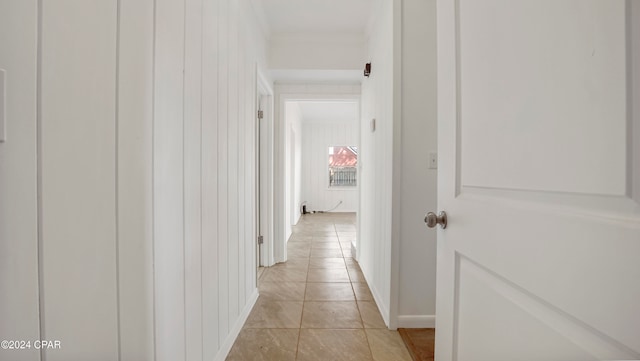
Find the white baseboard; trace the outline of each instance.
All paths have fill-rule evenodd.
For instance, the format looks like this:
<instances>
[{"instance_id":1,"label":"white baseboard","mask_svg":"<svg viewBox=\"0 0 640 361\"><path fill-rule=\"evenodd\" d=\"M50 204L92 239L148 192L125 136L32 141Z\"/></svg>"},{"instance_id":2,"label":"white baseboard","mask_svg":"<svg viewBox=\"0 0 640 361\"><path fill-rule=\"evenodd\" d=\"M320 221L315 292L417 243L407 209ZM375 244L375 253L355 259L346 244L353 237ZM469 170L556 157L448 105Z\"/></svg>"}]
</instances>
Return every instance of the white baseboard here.
<instances>
[{"instance_id":1,"label":"white baseboard","mask_svg":"<svg viewBox=\"0 0 640 361\"><path fill-rule=\"evenodd\" d=\"M217 361L224 361L227 357L232 347L244 325L256 302L259 296L258 289L255 289L241 313L237 321L233 326L230 331L227 337L221 346L215 359Z\"/></svg>"},{"instance_id":2,"label":"white baseboard","mask_svg":"<svg viewBox=\"0 0 640 361\"><path fill-rule=\"evenodd\" d=\"M387 327L389 326L389 313L387 307L387 305L383 303L383 299L380 297L379 293L375 287L367 282L375 302L382 317L384 322Z\"/></svg>"},{"instance_id":3,"label":"white baseboard","mask_svg":"<svg viewBox=\"0 0 640 361\"><path fill-rule=\"evenodd\" d=\"M400 315L397 320L398 328L435 328L435 324L436 316L434 315Z\"/></svg>"}]
</instances>

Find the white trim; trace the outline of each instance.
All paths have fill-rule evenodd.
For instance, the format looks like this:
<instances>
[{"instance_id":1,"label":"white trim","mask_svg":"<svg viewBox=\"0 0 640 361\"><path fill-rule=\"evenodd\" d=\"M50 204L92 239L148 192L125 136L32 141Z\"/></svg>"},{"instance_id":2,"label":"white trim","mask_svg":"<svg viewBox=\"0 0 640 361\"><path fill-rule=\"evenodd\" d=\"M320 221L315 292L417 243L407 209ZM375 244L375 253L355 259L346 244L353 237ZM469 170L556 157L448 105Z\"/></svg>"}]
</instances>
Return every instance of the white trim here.
<instances>
[{"instance_id":1,"label":"white trim","mask_svg":"<svg viewBox=\"0 0 640 361\"><path fill-rule=\"evenodd\" d=\"M227 357L231 349L244 325L254 306L259 296L258 289L254 289L254 291L250 297L245 307L239 317L237 321L230 330L230 331L225 340L220 347L214 361L224 361Z\"/></svg>"},{"instance_id":2,"label":"white trim","mask_svg":"<svg viewBox=\"0 0 640 361\"><path fill-rule=\"evenodd\" d=\"M273 195L274 193L274 143L274 106L273 87L265 72L257 65L256 103L260 102L260 96L264 96L265 109L262 109L264 113L264 119L256 122L256 126L260 127L262 123L267 125L266 143L262 148L266 153L267 160L265 166L266 174L260 174L260 169L256 169L261 180L257 183L259 197L263 197L262 193L259 188L262 188L266 196L266 200L265 204L260 203L260 210L256 208L256 212L263 217L260 221L263 226L258 225L256 231L256 238L262 233L264 241L261 252L262 265L266 267L275 265L274 252L274 229L273 225L274 203ZM256 156L260 156L260 149L256 149ZM259 159L256 159L257 167L261 166ZM260 137L260 129L257 129L257 136Z\"/></svg>"},{"instance_id":3,"label":"white trim","mask_svg":"<svg viewBox=\"0 0 640 361\"><path fill-rule=\"evenodd\" d=\"M436 315L401 315L397 317L397 324L398 328L435 328Z\"/></svg>"},{"instance_id":4,"label":"white trim","mask_svg":"<svg viewBox=\"0 0 640 361\"><path fill-rule=\"evenodd\" d=\"M6 107L7 102L6 101L6 78L5 74L6 74L4 69L0 69L0 143L6 142L6 116L7 112Z\"/></svg>"},{"instance_id":5,"label":"white trim","mask_svg":"<svg viewBox=\"0 0 640 361\"><path fill-rule=\"evenodd\" d=\"M357 159L356 164L356 186L330 186L330 178L325 175L325 182L327 191L353 191L358 192L358 207L359 205L359 183L357 179L361 172L358 165L359 155L355 154ZM354 147L354 145L329 143L331 144L326 145L325 150L328 151L328 148L343 147ZM360 142L360 129L361 128L357 127L358 142L355 146L358 150L360 147L359 140ZM330 167L328 163L329 157L333 154L327 154L327 167L324 171L328 171ZM361 103L358 101L356 103L359 109L361 107ZM343 210L342 212L348 212Z\"/></svg>"},{"instance_id":6,"label":"white trim","mask_svg":"<svg viewBox=\"0 0 640 361\"><path fill-rule=\"evenodd\" d=\"M391 253L389 257L390 264L390 286L389 319L391 320L390 329L397 329L397 325L400 293L400 243L402 239L401 219L402 203L402 145L402 34L402 12L403 0L393 0L392 30L393 34L393 71L392 75L393 85L392 153L392 166L391 223Z\"/></svg>"},{"instance_id":7,"label":"white trim","mask_svg":"<svg viewBox=\"0 0 640 361\"><path fill-rule=\"evenodd\" d=\"M640 61L640 20L640 4L636 1L628 1L628 38L629 44L628 75L630 79L628 83L629 123L629 135L628 166L630 179L628 192L632 199L640 204L640 103L638 96L640 93L640 64L637 62Z\"/></svg>"},{"instance_id":8,"label":"white trim","mask_svg":"<svg viewBox=\"0 0 640 361\"><path fill-rule=\"evenodd\" d=\"M390 326L389 313L387 309L383 306L386 304L381 297L375 286L371 284L367 281L367 284L369 287L375 302L381 315L386 326L391 330L395 330L398 328L393 328ZM365 278L366 280L366 276L365 274Z\"/></svg>"}]
</instances>

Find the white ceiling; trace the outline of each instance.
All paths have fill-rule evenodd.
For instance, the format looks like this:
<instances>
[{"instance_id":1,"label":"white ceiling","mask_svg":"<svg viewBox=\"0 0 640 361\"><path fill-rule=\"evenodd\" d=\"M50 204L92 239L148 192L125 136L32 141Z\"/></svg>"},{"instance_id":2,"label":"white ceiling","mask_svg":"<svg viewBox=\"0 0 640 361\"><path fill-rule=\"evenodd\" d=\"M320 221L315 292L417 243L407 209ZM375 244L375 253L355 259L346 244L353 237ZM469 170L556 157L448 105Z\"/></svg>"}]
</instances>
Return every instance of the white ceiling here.
<instances>
[{"instance_id":1,"label":"white ceiling","mask_svg":"<svg viewBox=\"0 0 640 361\"><path fill-rule=\"evenodd\" d=\"M270 70L271 78L280 82L289 83L347 83L360 84L363 76L363 70Z\"/></svg>"},{"instance_id":2,"label":"white ceiling","mask_svg":"<svg viewBox=\"0 0 640 361\"><path fill-rule=\"evenodd\" d=\"M356 121L359 116L359 104L351 101L302 101L297 102L300 108L303 122L341 122Z\"/></svg>"},{"instance_id":3,"label":"white ceiling","mask_svg":"<svg viewBox=\"0 0 640 361\"><path fill-rule=\"evenodd\" d=\"M364 34L373 6L374 0L253 0L259 3L264 12L269 29L272 34L289 33L316 33L320 32L341 33L359 33Z\"/></svg>"}]
</instances>

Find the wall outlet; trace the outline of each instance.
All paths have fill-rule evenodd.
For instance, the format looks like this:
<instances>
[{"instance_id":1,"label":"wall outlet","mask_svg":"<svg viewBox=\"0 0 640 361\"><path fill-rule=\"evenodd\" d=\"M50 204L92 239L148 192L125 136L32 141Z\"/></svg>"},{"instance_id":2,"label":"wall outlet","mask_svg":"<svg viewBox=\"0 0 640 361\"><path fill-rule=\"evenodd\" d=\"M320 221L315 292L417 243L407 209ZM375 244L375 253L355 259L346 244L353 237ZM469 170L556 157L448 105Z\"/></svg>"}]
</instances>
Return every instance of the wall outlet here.
<instances>
[{"instance_id":1,"label":"wall outlet","mask_svg":"<svg viewBox=\"0 0 640 361\"><path fill-rule=\"evenodd\" d=\"M438 163L437 152L430 152L428 155L428 168L431 169L437 169L438 167Z\"/></svg>"}]
</instances>

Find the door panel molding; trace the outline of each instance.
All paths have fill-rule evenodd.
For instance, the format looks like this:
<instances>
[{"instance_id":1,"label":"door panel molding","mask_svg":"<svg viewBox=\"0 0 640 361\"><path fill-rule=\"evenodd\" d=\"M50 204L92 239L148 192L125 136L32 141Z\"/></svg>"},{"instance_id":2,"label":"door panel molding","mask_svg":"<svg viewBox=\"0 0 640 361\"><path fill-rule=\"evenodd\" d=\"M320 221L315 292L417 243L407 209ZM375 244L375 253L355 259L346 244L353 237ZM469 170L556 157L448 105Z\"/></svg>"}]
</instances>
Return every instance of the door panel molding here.
<instances>
[{"instance_id":1,"label":"door panel molding","mask_svg":"<svg viewBox=\"0 0 640 361\"><path fill-rule=\"evenodd\" d=\"M458 341L461 321L459 296L465 276L474 278L485 285L495 293L524 311L532 317L549 327L549 331L558 333L581 349L600 360L615 359L640 359L640 354L585 323L549 303L523 288L505 278L499 274L474 261L468 257L456 252L455 260L456 266L456 289L454 317L454 340ZM456 354L458 345L454 341L454 354Z\"/></svg>"},{"instance_id":2,"label":"door panel molding","mask_svg":"<svg viewBox=\"0 0 640 361\"><path fill-rule=\"evenodd\" d=\"M640 60L634 35L640 34L640 28L629 19L630 0L595 1L573 0L550 1L468 0L438 0L438 137L439 147L438 208L450 215L447 230L438 230L438 276L436 358L446 360L488 360L521 358L535 360L582 359L640 359L638 299L640 269L634 259L640 249L639 170L639 134L637 101L629 105L640 84L637 72L631 87L626 72ZM549 149L549 145L569 148L561 161ZM549 66L538 66L540 53L550 57ZM564 93L575 89L579 94L565 103ZM530 72L519 78L519 67L529 66ZM549 156L549 161L534 158L542 154ZM549 86L549 81L558 81L558 89ZM599 102L590 101L589 91Z\"/></svg>"},{"instance_id":3,"label":"door panel molding","mask_svg":"<svg viewBox=\"0 0 640 361\"><path fill-rule=\"evenodd\" d=\"M588 15L582 14L582 21L558 35L530 30L536 15L520 30L528 36L521 40L506 36L494 40L505 44L493 46L493 41L484 40L483 56L475 61L462 62L461 47L466 46L466 58L481 51L470 46L478 42L464 39L480 33L474 29L464 29L465 6L488 7L508 7L511 2L503 0L455 0L456 117L456 165L457 195L466 187L618 196L631 194L629 178L632 171L627 144L628 101L630 90L625 82L624 63L630 51L626 43L618 38L627 31L623 23L626 16L624 6L603 6L601 10L606 11L607 15L592 23ZM565 48L554 39L560 35L568 39L582 39L581 33L586 29L603 34L593 37L592 42L576 40L576 50L551 60L543 56L535 59L526 41L545 43L536 47L554 51ZM477 84L481 79L486 86L487 91L479 92L475 88L466 90L486 94L485 100L492 99L486 107L474 97L465 98L465 84ZM585 2L579 0L554 4L526 5L542 17L543 10L553 11L555 7L576 7ZM505 132L503 144L485 144L480 139L484 131L493 131L498 129ZM498 111L489 123L469 122L467 113L480 111L477 118L481 118L488 112L487 107ZM505 84L492 82L491 72L510 74L521 78ZM532 148L525 143L533 136L544 136L549 139L545 147ZM509 133L510 127L517 128L528 127L532 135L519 142L511 140L523 135L521 131ZM559 82L566 94L554 89L553 76L567 73ZM592 109L580 109L573 104L580 104L590 97L594 98ZM543 68L549 75L542 80L528 74ZM514 88L511 93L491 95L489 89ZM478 66L474 64L492 64L496 61L508 64L519 63L511 68L494 65ZM587 160L576 163L570 161L583 153L588 154ZM525 107L529 107L546 116L535 118ZM494 21L510 24L506 17L494 16ZM489 38L499 33L495 28L484 35ZM554 132L545 132L550 124L558 124ZM564 147L565 139L571 139L575 147ZM506 149L509 155L503 157L497 148ZM561 24L563 18L558 17L549 19ZM522 160L511 164L503 164L505 160ZM522 5L511 5L522 12ZM555 107L555 111L544 111Z\"/></svg>"},{"instance_id":4,"label":"door panel molding","mask_svg":"<svg viewBox=\"0 0 640 361\"><path fill-rule=\"evenodd\" d=\"M512 206L519 208L537 209L541 212L551 212L561 214L596 218L597 222L611 220L617 222L630 223L630 226L640 227L640 219L637 214L638 205L637 201L627 196L615 196L584 194L561 192L552 192L510 189L505 189L465 186L456 198L464 200L489 201L501 200L506 202L510 202Z\"/></svg>"}]
</instances>

